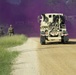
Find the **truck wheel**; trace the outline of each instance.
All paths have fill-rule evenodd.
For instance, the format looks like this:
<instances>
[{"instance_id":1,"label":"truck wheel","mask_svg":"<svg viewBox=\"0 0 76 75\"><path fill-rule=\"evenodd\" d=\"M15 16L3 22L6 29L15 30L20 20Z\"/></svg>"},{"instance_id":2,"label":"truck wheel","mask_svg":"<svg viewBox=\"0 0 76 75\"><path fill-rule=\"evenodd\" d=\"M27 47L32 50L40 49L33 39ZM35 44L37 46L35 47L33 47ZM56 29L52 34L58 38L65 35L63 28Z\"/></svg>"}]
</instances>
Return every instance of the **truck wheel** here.
<instances>
[{"instance_id":1,"label":"truck wheel","mask_svg":"<svg viewBox=\"0 0 76 75\"><path fill-rule=\"evenodd\" d=\"M68 43L68 39L69 41L68 36L62 36L61 38L61 42L64 43Z\"/></svg>"},{"instance_id":2,"label":"truck wheel","mask_svg":"<svg viewBox=\"0 0 76 75\"><path fill-rule=\"evenodd\" d=\"M45 43L45 36L41 36L40 38L40 42L43 46Z\"/></svg>"}]
</instances>

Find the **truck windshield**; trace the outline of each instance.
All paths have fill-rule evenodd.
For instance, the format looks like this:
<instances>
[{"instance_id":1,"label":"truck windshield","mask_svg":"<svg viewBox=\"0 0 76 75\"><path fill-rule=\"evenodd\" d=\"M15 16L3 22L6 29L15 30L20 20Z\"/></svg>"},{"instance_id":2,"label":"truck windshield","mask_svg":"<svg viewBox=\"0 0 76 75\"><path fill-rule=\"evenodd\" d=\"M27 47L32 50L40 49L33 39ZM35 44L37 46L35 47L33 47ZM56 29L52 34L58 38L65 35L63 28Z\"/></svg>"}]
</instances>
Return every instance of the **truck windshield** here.
<instances>
[{"instance_id":1,"label":"truck windshield","mask_svg":"<svg viewBox=\"0 0 76 75\"><path fill-rule=\"evenodd\" d=\"M53 15L53 23L58 22L59 18L59 15Z\"/></svg>"}]
</instances>

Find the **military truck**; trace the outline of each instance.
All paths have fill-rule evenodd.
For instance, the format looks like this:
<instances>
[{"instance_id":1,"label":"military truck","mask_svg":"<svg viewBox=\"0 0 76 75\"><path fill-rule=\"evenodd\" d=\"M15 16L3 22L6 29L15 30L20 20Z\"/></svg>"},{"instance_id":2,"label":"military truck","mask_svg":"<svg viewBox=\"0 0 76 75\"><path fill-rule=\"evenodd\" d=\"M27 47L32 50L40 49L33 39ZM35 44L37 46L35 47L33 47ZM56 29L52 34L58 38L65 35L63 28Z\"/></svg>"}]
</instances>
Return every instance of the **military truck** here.
<instances>
[{"instance_id":1,"label":"military truck","mask_svg":"<svg viewBox=\"0 0 76 75\"><path fill-rule=\"evenodd\" d=\"M65 17L64 17L63 13L48 13L44 14L41 14L39 17L39 19L40 23L39 21L40 25L40 43L42 44L46 44L46 39L48 41L57 39L61 40L62 43L67 43L69 39L68 37L68 33L66 27L65 21Z\"/></svg>"}]
</instances>

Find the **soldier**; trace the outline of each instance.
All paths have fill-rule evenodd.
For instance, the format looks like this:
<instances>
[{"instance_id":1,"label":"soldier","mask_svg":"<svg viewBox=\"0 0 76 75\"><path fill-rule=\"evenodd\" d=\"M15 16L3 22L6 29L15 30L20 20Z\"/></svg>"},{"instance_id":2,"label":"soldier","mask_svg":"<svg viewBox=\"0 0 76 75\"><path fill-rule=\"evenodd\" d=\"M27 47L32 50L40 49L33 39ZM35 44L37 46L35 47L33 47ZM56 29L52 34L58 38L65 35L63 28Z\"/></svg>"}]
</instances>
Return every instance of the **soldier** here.
<instances>
[{"instance_id":1,"label":"soldier","mask_svg":"<svg viewBox=\"0 0 76 75\"><path fill-rule=\"evenodd\" d=\"M3 27L0 27L0 36L3 36L4 34L4 32Z\"/></svg>"},{"instance_id":2,"label":"soldier","mask_svg":"<svg viewBox=\"0 0 76 75\"><path fill-rule=\"evenodd\" d=\"M11 24L10 27L8 29L8 34L11 35L9 36L14 35L14 29Z\"/></svg>"}]
</instances>

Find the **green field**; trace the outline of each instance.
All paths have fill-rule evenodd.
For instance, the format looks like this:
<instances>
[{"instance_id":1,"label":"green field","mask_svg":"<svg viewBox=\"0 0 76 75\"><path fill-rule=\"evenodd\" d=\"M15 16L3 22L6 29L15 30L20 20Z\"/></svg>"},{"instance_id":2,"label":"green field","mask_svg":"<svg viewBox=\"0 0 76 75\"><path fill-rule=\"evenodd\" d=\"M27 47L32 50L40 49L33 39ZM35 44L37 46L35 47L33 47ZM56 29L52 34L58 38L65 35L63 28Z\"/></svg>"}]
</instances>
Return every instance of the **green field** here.
<instances>
[{"instance_id":1,"label":"green field","mask_svg":"<svg viewBox=\"0 0 76 75\"><path fill-rule=\"evenodd\" d=\"M12 67L13 63L12 63L17 56L18 56L19 52L15 51L10 51L12 50L8 51L7 48L12 47L23 44L27 39L28 38L23 35L13 35L15 36L10 36L0 37L0 75L10 75L11 71L12 71Z\"/></svg>"}]
</instances>

